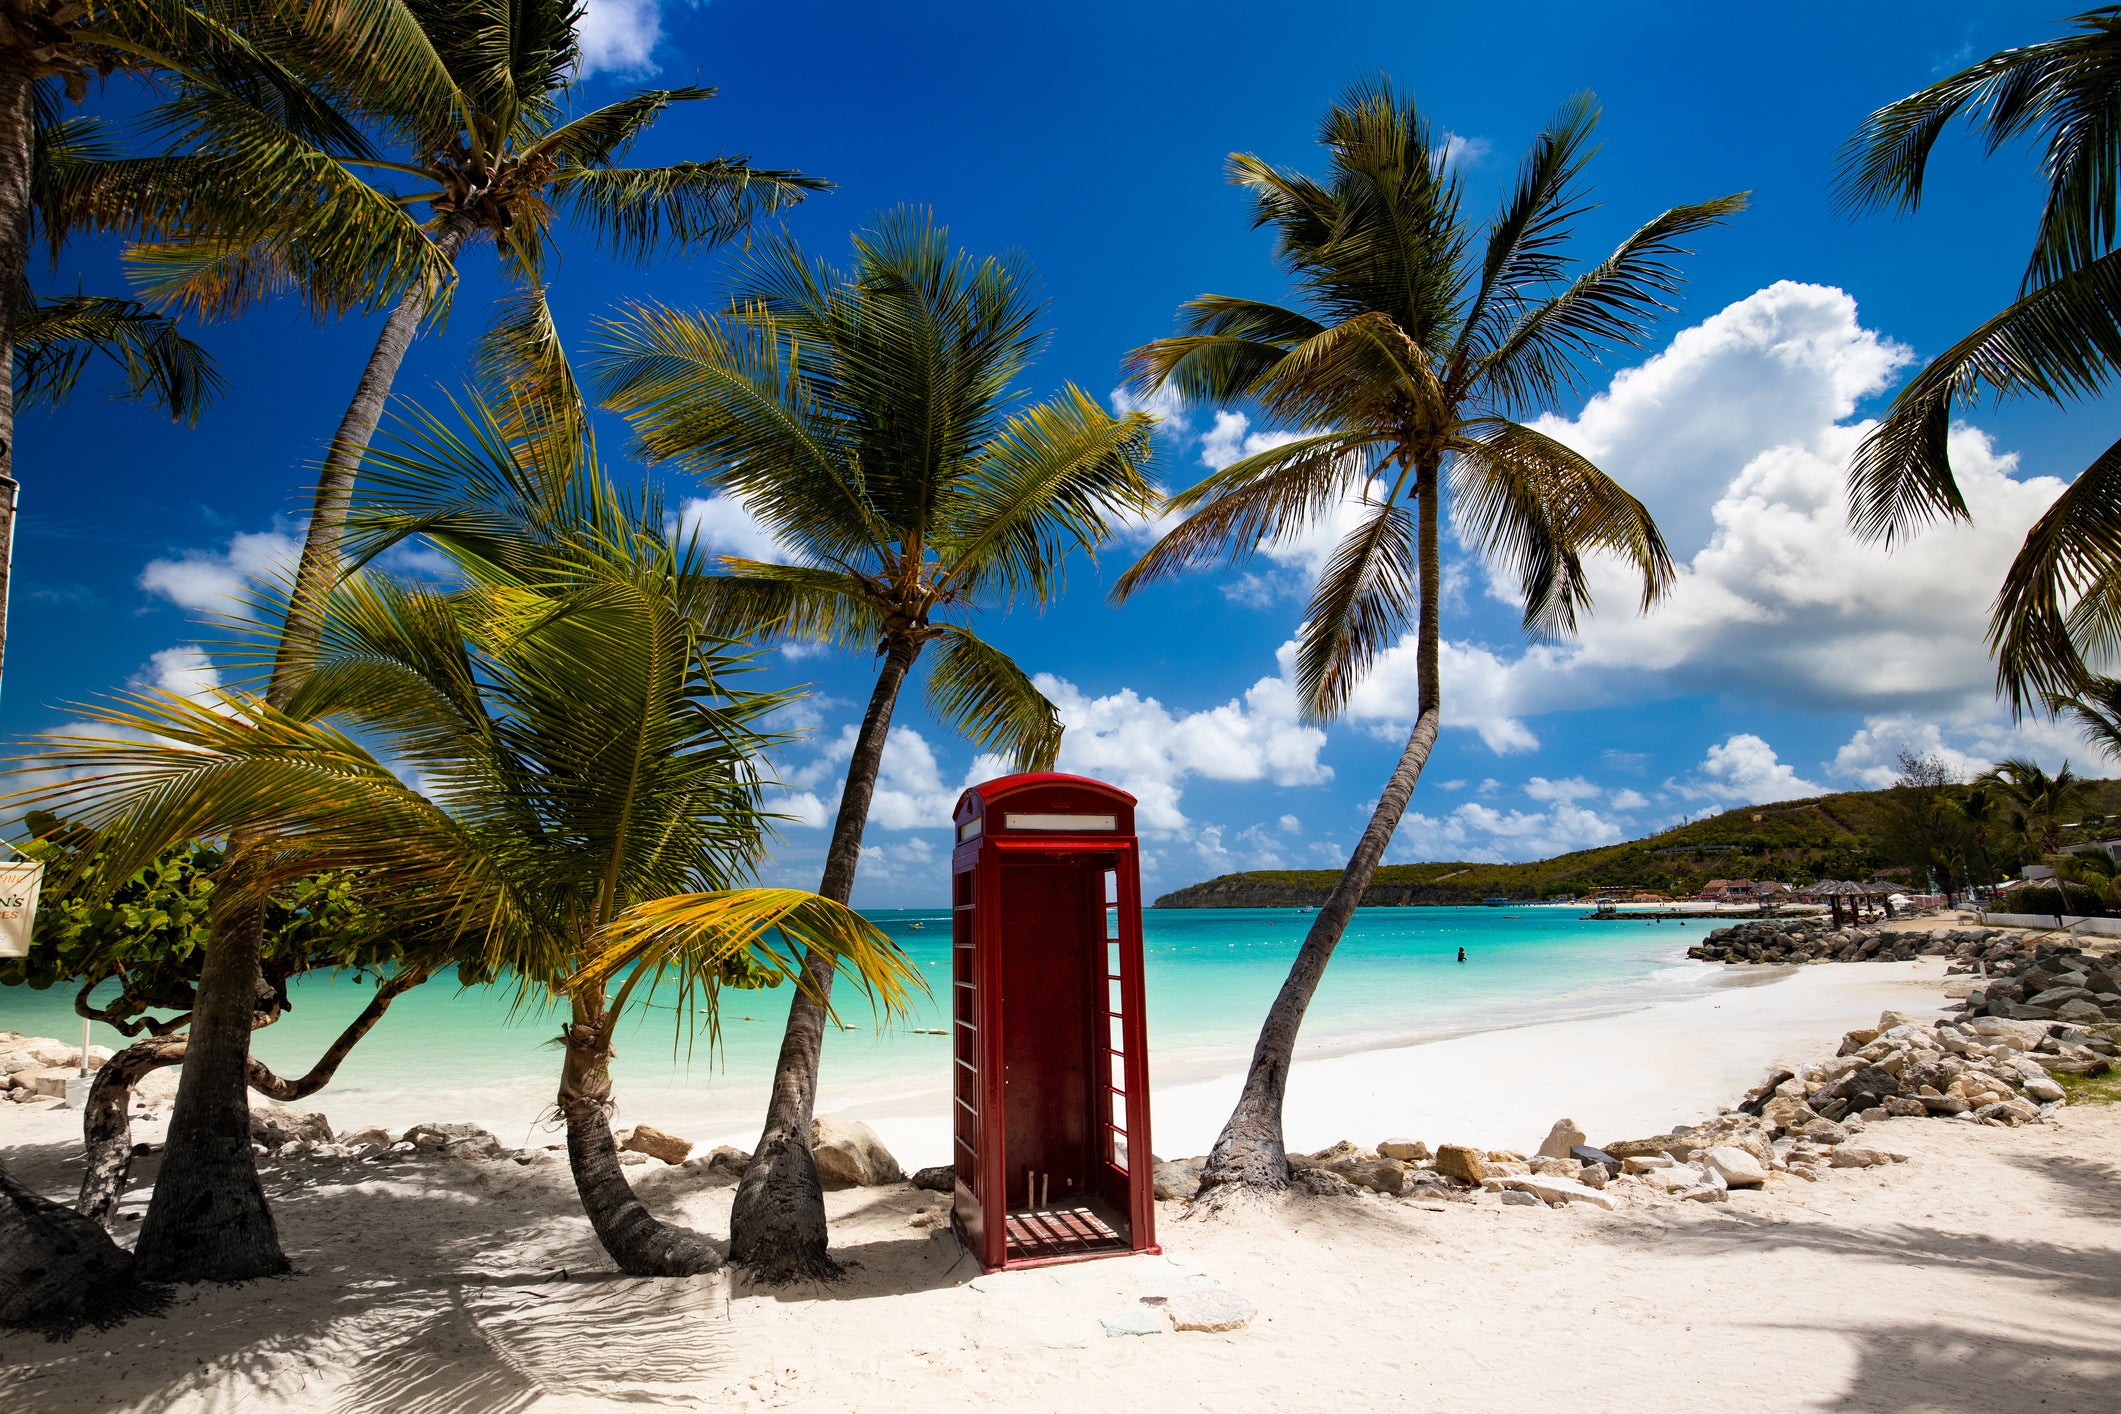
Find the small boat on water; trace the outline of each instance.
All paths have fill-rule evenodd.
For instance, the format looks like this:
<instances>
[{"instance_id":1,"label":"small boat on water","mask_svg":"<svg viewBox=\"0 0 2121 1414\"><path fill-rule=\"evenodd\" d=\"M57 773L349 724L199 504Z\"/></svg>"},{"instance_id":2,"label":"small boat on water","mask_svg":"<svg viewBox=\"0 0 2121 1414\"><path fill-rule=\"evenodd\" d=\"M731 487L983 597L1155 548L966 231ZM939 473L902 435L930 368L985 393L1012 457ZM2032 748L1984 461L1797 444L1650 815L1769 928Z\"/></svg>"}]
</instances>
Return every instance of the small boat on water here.
<instances>
[{"instance_id":1,"label":"small boat on water","mask_svg":"<svg viewBox=\"0 0 2121 1414\"><path fill-rule=\"evenodd\" d=\"M913 921L907 924L908 930L919 931L925 930L926 925L924 921Z\"/></svg>"}]
</instances>

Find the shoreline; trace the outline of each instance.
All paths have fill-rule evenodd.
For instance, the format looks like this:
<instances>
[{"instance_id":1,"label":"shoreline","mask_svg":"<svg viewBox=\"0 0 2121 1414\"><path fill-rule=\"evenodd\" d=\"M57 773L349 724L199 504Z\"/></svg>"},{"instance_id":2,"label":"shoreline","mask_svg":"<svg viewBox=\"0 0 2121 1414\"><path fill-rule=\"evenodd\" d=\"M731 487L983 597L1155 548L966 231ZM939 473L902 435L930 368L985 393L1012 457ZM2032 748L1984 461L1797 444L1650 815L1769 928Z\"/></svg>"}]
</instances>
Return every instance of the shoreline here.
<instances>
[{"instance_id":1,"label":"shoreline","mask_svg":"<svg viewBox=\"0 0 2121 1414\"><path fill-rule=\"evenodd\" d=\"M1891 1008L1932 1014L1941 1000L1942 959L1776 969L1681 961L1674 966L1716 970L1693 994L1558 1018L1537 1017L1392 1040L1327 1041L1298 1051L1284 1108L1291 1151L1320 1149L1347 1137L1370 1143L1386 1135L1518 1150L1535 1145L1556 1117L1572 1117L1597 1141L1660 1131L1714 1110L1753 1084L1773 1062L1830 1052L1842 1033ZM1234 1104L1249 1053L1248 1045L1209 1056L1151 1058L1152 1148L1164 1159L1206 1153ZM298 1107L324 1113L339 1133L379 1124L395 1133L415 1123L470 1121L515 1144L554 1142L516 1094L439 1089L376 1103L375 1097L322 1091ZM827 1066L817 1113L869 1123L907 1172L948 1160L948 1093L942 1083L910 1093L852 1099L837 1095ZM707 1123L652 1091L629 1098L622 1085L619 1124L649 1123L692 1141L698 1154L724 1144L748 1150L756 1138L756 1117L717 1103L723 1123ZM79 1113L37 1107L39 1140L79 1134ZM136 1139L160 1142L168 1110L135 1121Z\"/></svg>"}]
</instances>

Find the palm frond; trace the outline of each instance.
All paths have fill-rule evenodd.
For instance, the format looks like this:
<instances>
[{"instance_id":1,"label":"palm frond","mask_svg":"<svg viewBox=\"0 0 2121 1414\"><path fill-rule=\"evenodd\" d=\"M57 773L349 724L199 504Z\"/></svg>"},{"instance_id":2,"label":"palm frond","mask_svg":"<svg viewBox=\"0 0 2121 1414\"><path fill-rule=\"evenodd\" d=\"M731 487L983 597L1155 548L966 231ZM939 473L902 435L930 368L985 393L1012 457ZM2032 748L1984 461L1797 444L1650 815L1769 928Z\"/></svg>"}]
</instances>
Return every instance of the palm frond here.
<instances>
[{"instance_id":1,"label":"palm frond","mask_svg":"<svg viewBox=\"0 0 2121 1414\"><path fill-rule=\"evenodd\" d=\"M2071 692L2052 692L2043 694L2041 702L2050 715L2070 720L2079 730L2083 738L2111 760L2121 760L2121 680L2109 677L2088 677Z\"/></svg>"},{"instance_id":2,"label":"palm frond","mask_svg":"<svg viewBox=\"0 0 2121 1414\"><path fill-rule=\"evenodd\" d=\"M580 223L602 248L623 259L644 262L661 253L698 250L730 240L758 221L797 203L812 192L829 188L829 182L794 171L752 168L742 156L648 168L571 167L556 174L549 185L550 200Z\"/></svg>"},{"instance_id":3,"label":"palm frond","mask_svg":"<svg viewBox=\"0 0 2121 1414\"><path fill-rule=\"evenodd\" d=\"M1008 756L1017 771L1051 771L1060 747L1064 727L1057 710L1012 658L960 626L947 625L929 670L927 702L936 716L982 748Z\"/></svg>"},{"instance_id":4,"label":"palm frond","mask_svg":"<svg viewBox=\"0 0 2121 1414\"><path fill-rule=\"evenodd\" d=\"M1219 561L1233 567L1246 563L1262 544L1290 538L1364 491L1378 469L1388 439L1363 434L1327 433L1303 437L1239 460L1169 500L1169 508L1186 516L1118 579L1112 594L1121 601L1148 584Z\"/></svg>"},{"instance_id":5,"label":"palm frond","mask_svg":"<svg viewBox=\"0 0 2121 1414\"><path fill-rule=\"evenodd\" d=\"M1899 392L1886 415L1858 448L1849 469L1849 525L1858 538L1888 543L1937 519L1966 520L1970 517L1948 461L1948 439L1954 405L1986 391L1998 397L2032 393L2058 403L2097 395L2121 363L2121 253L2112 253L2022 296L1933 359Z\"/></svg>"},{"instance_id":6,"label":"palm frond","mask_svg":"<svg viewBox=\"0 0 2121 1414\"><path fill-rule=\"evenodd\" d=\"M1139 412L1116 418L1080 389L1070 384L1055 398L1012 417L1000 435L987 442L945 503L935 538L949 562L941 583L971 591L997 584L1009 597L1022 594L1043 605L1059 591L1063 561L1076 549L1094 555L1122 517L1149 513L1159 498L1145 473L1153 454L1153 418Z\"/></svg>"},{"instance_id":7,"label":"palm frond","mask_svg":"<svg viewBox=\"0 0 2121 1414\"><path fill-rule=\"evenodd\" d=\"M1683 281L1676 258L1691 252L1677 242L1685 236L1721 223L1745 207L1746 193L1666 210L1630 235L1614 252L1550 298L1526 305L1492 348L1481 348L1473 371L1499 409L1532 410L1549 405L1577 387L1603 347L1637 345L1649 332L1656 315L1670 310L1664 301Z\"/></svg>"},{"instance_id":8,"label":"palm frond","mask_svg":"<svg viewBox=\"0 0 2121 1414\"><path fill-rule=\"evenodd\" d=\"M803 951L812 949L849 967L868 995L880 1025L908 1014L914 993L926 994L927 986L915 966L886 934L849 908L804 890L750 888L679 895L640 902L605 926L598 939L601 947L562 985L571 990L606 985L622 967L654 979L673 972L679 984L675 1002L681 1015L713 1014L714 980L727 960L745 954L803 987L811 986L802 963Z\"/></svg>"},{"instance_id":9,"label":"palm frond","mask_svg":"<svg viewBox=\"0 0 2121 1414\"><path fill-rule=\"evenodd\" d=\"M1337 545L1320 575L1298 635L1295 666L1298 697L1306 720L1325 721L1338 716L1380 652L1393 644L1405 628L1417 600L1417 541L1414 517L1400 500L1386 500L1366 507L1363 521Z\"/></svg>"},{"instance_id":10,"label":"palm frond","mask_svg":"<svg viewBox=\"0 0 2121 1414\"><path fill-rule=\"evenodd\" d=\"M2121 639L2121 493L2121 442L2116 442L2080 473L2033 525L2009 569L1992 609L1988 640L1996 658L1998 689L2017 714L2046 696L2069 693L2092 675L2086 659L2109 658Z\"/></svg>"},{"instance_id":11,"label":"palm frond","mask_svg":"<svg viewBox=\"0 0 2121 1414\"><path fill-rule=\"evenodd\" d=\"M16 409L55 405L73 391L89 363L100 354L122 371L126 398L151 400L178 419L194 425L202 411L224 391L227 384L208 352L180 332L174 321L130 300L80 295L39 298L25 289L17 301L13 365Z\"/></svg>"},{"instance_id":12,"label":"palm frond","mask_svg":"<svg viewBox=\"0 0 2121 1414\"><path fill-rule=\"evenodd\" d=\"M1642 578L1641 608L1646 611L1671 585L1676 573L1664 540L1647 508L1580 453L1534 429L1496 418L1468 422L1464 437L1454 442L1450 478L1456 512L1462 529L1485 551L1514 569L1524 592L1524 630L1539 637L1573 634L1580 614L1591 606L1591 591L1581 558L1588 552L1610 553L1630 564Z\"/></svg>"},{"instance_id":13,"label":"palm frond","mask_svg":"<svg viewBox=\"0 0 2121 1414\"><path fill-rule=\"evenodd\" d=\"M1836 186L1843 205L1853 210L1883 208L1908 213L1920 207L1929 157L1945 129L1962 116L1981 134L1989 154L2024 137L2042 142L2047 195L2024 279L2025 291L2081 269L2113 249L2121 194L2121 168L2114 156L2121 148L2121 10L2102 7L2068 20L2076 31L2057 39L2002 51L1871 114L1840 149Z\"/></svg>"}]
</instances>

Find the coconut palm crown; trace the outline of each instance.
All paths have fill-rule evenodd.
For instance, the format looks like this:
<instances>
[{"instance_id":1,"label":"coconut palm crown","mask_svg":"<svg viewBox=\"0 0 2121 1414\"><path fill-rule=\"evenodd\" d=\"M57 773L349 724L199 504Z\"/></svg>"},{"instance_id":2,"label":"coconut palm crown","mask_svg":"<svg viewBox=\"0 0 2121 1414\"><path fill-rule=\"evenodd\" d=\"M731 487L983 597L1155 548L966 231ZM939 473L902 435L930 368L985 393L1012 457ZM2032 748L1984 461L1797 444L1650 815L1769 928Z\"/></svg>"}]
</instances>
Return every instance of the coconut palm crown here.
<instances>
[{"instance_id":1,"label":"coconut palm crown","mask_svg":"<svg viewBox=\"0 0 2121 1414\"><path fill-rule=\"evenodd\" d=\"M1135 350L1129 361L1139 391L1173 390L1187 401L1250 405L1266 422L1302 431L1290 442L1240 459L1170 500L1184 519L1119 579L1121 597L1191 568L1245 561L1261 543L1293 535L1351 503L1359 517L1325 563L1297 636L1296 687L1306 715L1321 720L1341 713L1377 656L1416 621L1417 698L1411 735L1340 881L1317 916L1262 1030L1240 1102L1211 1155L1206 1184L1280 1188L1288 1182L1280 1109L1298 1026L1326 965L1404 811L1440 729L1440 503L1450 495L1460 536L1514 570L1523 594L1523 627L1535 636L1568 633L1592 602L1587 556L1615 555L1639 575L1644 608L1665 591L1674 572L1662 537L1644 506L1578 452L1521 420L1573 390L1596 351L1639 341L1678 282L1679 240L1740 210L1741 195L1670 209L1640 228L1603 259L1579 271L1563 249L1588 206L1582 183L1597 115L1588 95L1565 102L1533 144L1499 210L1482 232L1469 230L1442 133L1383 79L1353 85L1330 110L1319 131L1330 169L1321 181L1242 153L1230 157L1230 179L1250 192L1255 225L1273 231L1276 256L1299 298L1294 306L1209 294L1182 307L1179 334Z\"/></svg>"},{"instance_id":2,"label":"coconut palm crown","mask_svg":"<svg viewBox=\"0 0 2121 1414\"><path fill-rule=\"evenodd\" d=\"M149 123L171 150L99 170L90 207L138 242L127 255L146 293L165 306L209 319L228 318L279 292L298 293L318 315L392 307L360 386L325 458L293 601L288 647L306 648L308 610L337 570L338 539L358 466L404 354L421 323L447 312L457 258L466 245L490 244L510 288L473 354L502 411L551 432L556 451L579 447L580 399L545 298L558 226L569 222L610 253L635 262L714 246L826 183L798 172L753 168L742 155L637 167L625 162L631 147L673 108L712 98L714 89L695 86L640 91L583 112L568 102L580 60L578 0L339 0L317 5L282 0L254 8L248 25L263 50L320 98L321 113L258 91L178 79Z\"/></svg>"}]
</instances>

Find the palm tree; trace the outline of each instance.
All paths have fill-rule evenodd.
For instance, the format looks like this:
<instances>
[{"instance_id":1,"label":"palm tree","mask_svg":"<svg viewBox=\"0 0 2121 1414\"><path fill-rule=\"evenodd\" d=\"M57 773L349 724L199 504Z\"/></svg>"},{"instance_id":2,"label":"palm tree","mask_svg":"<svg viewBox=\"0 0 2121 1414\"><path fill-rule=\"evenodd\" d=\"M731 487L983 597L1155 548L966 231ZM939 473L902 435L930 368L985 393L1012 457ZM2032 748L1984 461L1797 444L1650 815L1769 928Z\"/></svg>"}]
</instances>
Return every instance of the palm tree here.
<instances>
[{"instance_id":1,"label":"palm tree","mask_svg":"<svg viewBox=\"0 0 2121 1414\"><path fill-rule=\"evenodd\" d=\"M579 398L544 297L556 225L569 218L608 251L643 264L661 253L702 251L743 231L751 221L827 184L796 172L754 169L740 156L638 168L619 165L631 146L674 106L709 99L715 90L693 86L640 92L576 115L564 102L579 59L579 0L273 0L244 12L261 51L330 104L326 115L286 101L280 90L231 96L227 84L179 80L156 122L174 135L176 154L107 164L98 171L92 208L104 222L143 239L127 256L155 300L206 319L229 317L282 290L297 289L319 314L390 305L390 311L320 469L271 695L284 700L297 680L299 655L314 646L313 608L339 571L340 537L358 469L404 357L423 322L441 313L463 249L490 242L512 288L474 352L480 371L509 388L500 404L568 449L578 445Z\"/></svg>"},{"instance_id":2,"label":"palm tree","mask_svg":"<svg viewBox=\"0 0 2121 1414\"><path fill-rule=\"evenodd\" d=\"M441 311L462 248L490 241L516 291L479 344L477 364L490 383L506 384L514 432L549 436L554 457L579 447L580 403L543 295L553 228L567 216L616 253L644 261L661 251L703 249L821 184L797 173L753 170L741 157L640 168L619 165L626 150L673 105L711 97L707 88L653 89L570 118L562 101L578 56L579 7L569 0L336 0L329 5L276 1L242 8L257 58L233 80L180 73L155 121L177 150L173 155L108 160L79 182L67 209L146 242L130 252L157 300L205 318L226 317L281 289L297 288L318 313L392 306L323 466L265 697L285 708L318 644L318 609L340 571L340 539L357 469L405 352L422 322ZM217 914L160 1180L230 1209L202 1224L231 1238L187 1250L142 1247L175 1273L236 1279L283 1265L246 1144L235 1143L260 942L255 909ZM233 838L227 868L240 871L257 838Z\"/></svg>"},{"instance_id":3,"label":"palm tree","mask_svg":"<svg viewBox=\"0 0 2121 1414\"><path fill-rule=\"evenodd\" d=\"M2002 819L2003 801L1999 792L1986 785L1976 784L1952 801L1952 809L1966 827L1968 841L1981 866L1985 885L1992 895L1996 882L1988 847Z\"/></svg>"},{"instance_id":4,"label":"palm tree","mask_svg":"<svg viewBox=\"0 0 2121 1414\"><path fill-rule=\"evenodd\" d=\"M1481 237L1461 217L1459 181L1438 161L1442 135L1382 79L1352 86L1325 116L1320 135L1331 173L1323 183L1241 153L1230 158L1231 179L1251 192L1255 225L1270 227L1300 307L1208 294L1183 307L1180 332L1129 356L1137 386L1219 403L1248 400L1271 421L1308 431L1288 444L1239 460L1171 500L1186 517L1117 582L1121 597L1197 565L1242 562L1263 541L1289 535L1351 500L1362 516L1327 561L1298 634L1296 685L1308 718L1337 716L1374 659L1418 612L1418 696L1412 733L1339 882L1318 914L1264 1023L1237 1107L1215 1145L1202 1183L1280 1189L1289 1181L1280 1114L1297 1032L1312 994L1406 807L1440 729L1438 512L1448 484L1460 531L1512 566L1521 581L1527 633L1566 634L1591 600L1582 556L1599 550L1624 558L1640 575L1645 609L1673 576L1665 545L1646 508L1577 452L1516 419L1571 390L1594 348L1637 343L1677 281L1678 240L1741 209L1741 196L1667 210L1572 280L1561 248L1586 200L1579 180L1590 155L1597 110L1587 95L1566 102L1534 143L1504 204Z\"/></svg>"},{"instance_id":5,"label":"palm tree","mask_svg":"<svg viewBox=\"0 0 2121 1414\"><path fill-rule=\"evenodd\" d=\"M320 606L321 648L284 710L250 692L222 691L206 706L162 693L131 697L93 715L120 735L59 739L43 761L91 775L38 793L93 830L108 877L121 878L174 841L241 830L272 840L212 896L216 911L255 910L272 886L321 868L385 871L400 901L426 900L426 923L492 974L513 974L529 1001L563 992L568 1009L558 1101L577 1189L601 1244L628 1275L694 1275L720 1263L706 1239L651 1216L625 1180L610 1127L612 1037L625 1013L671 981L680 1018L713 1008L720 981L752 964L793 972L792 944L851 965L886 1013L897 1013L916 976L886 937L841 905L798 890L740 888L764 846L760 718L789 699L736 686L744 657L704 626L710 567L670 534L658 499L621 496L590 457L578 467L547 462L535 443L511 445L502 421L479 410L462 433L433 418L382 463L401 505L378 520L369 549L416 528L450 560L458 586L440 589L369 574L345 577ZM162 1175L137 1245L144 1274L180 1269L197 1190ZM262 681L277 646L266 636L254 667Z\"/></svg>"},{"instance_id":6,"label":"palm tree","mask_svg":"<svg viewBox=\"0 0 2121 1414\"><path fill-rule=\"evenodd\" d=\"M748 507L788 549L783 565L724 556L711 622L732 635L758 632L870 652L882 661L846 775L818 892L843 903L852 892L862 836L896 700L930 645L929 706L977 743L1034 770L1051 765L1062 733L1057 713L1017 664L974 632L964 616L1023 598L1042 607L1059 592L1067 554L1100 546L1120 517L1145 511L1155 496L1142 471L1151 453L1151 418L1111 416L1077 387L1027 406L1016 386L1041 343L1031 273L1017 260L973 260L924 216L903 210L857 234L851 270L811 258L788 236L766 242L738 272L730 304L717 316L638 307L610 326L596 365L610 404L632 419L647 455L673 460ZM812 985L792 1002L763 1134L734 1201L731 1256L769 1279L835 1275L809 1138L832 958L812 953L803 964Z\"/></svg>"},{"instance_id":7,"label":"palm tree","mask_svg":"<svg viewBox=\"0 0 2121 1414\"><path fill-rule=\"evenodd\" d=\"M2114 244L2121 213L2121 133L2109 116L2121 95L2121 7L2103 6L2073 18L2064 37L2002 51L1872 114L1843 147L1839 186L1848 206L1911 212L1920 206L1928 160L1941 134L1961 117L1981 133L1989 152L2023 139L2042 144L2047 194L2018 298L1927 363L1901 391L1850 464L1850 525L1858 534L1891 543L1935 520L1971 520L1947 454L1954 406L1979 397L2039 396L2059 405L2098 395L2121 364L2121 252ZM2121 443L2115 443L2082 472L2030 530L1993 607L1988 643L1997 656L1998 684L2017 713L2053 692L2069 692L2088 673L2087 660L2111 653L2121 636Z\"/></svg>"},{"instance_id":8,"label":"palm tree","mask_svg":"<svg viewBox=\"0 0 2121 1414\"><path fill-rule=\"evenodd\" d=\"M2066 761L2052 774L2028 758L2005 758L1976 778L1975 785L1997 789L2018 807L2022 822L2018 826L2041 857L2057 853L2065 818L2077 814L2091 792L2093 783L2077 776Z\"/></svg>"}]
</instances>

